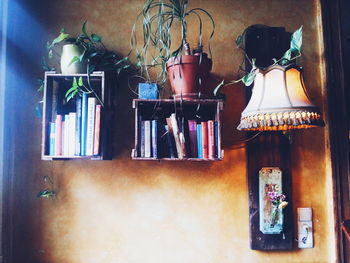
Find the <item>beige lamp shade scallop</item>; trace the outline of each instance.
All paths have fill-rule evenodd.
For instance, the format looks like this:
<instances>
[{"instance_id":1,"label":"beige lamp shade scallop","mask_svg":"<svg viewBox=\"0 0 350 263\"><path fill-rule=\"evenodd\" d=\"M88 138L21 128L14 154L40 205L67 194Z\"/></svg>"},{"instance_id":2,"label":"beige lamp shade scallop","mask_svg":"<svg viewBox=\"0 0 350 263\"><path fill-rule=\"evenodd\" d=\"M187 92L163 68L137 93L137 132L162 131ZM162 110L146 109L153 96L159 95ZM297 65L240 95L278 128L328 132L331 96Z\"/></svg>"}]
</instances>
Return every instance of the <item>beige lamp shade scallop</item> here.
<instances>
[{"instance_id":1,"label":"beige lamp shade scallop","mask_svg":"<svg viewBox=\"0 0 350 263\"><path fill-rule=\"evenodd\" d=\"M278 65L274 65L264 70L258 69L254 81L254 85L251 98L248 104L241 115L241 120L237 130L259 130L263 131L284 130L309 128L325 125L321 117L319 109L311 103L306 93L302 76L300 70L294 67L283 67Z\"/></svg>"}]
</instances>

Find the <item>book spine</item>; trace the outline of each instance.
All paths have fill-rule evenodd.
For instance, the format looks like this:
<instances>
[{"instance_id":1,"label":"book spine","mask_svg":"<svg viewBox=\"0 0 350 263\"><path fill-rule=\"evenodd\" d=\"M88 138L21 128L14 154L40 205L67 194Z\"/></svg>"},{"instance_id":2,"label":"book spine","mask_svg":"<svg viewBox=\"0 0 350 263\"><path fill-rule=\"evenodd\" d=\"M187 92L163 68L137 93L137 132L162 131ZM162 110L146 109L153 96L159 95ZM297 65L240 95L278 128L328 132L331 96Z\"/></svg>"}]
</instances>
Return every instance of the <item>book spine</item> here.
<instances>
[{"instance_id":1,"label":"book spine","mask_svg":"<svg viewBox=\"0 0 350 263\"><path fill-rule=\"evenodd\" d=\"M221 132L220 128L221 130L220 124L221 123L217 122L217 137L218 137L217 141L218 157L219 158L223 158L222 154L221 145Z\"/></svg>"},{"instance_id":2,"label":"book spine","mask_svg":"<svg viewBox=\"0 0 350 263\"><path fill-rule=\"evenodd\" d=\"M50 122L50 127L49 125L50 129L49 144L49 155L54 156L55 154L55 124L54 122Z\"/></svg>"},{"instance_id":3,"label":"book spine","mask_svg":"<svg viewBox=\"0 0 350 263\"><path fill-rule=\"evenodd\" d=\"M197 150L198 158L203 158L202 143L202 129L201 124L197 124Z\"/></svg>"},{"instance_id":4,"label":"book spine","mask_svg":"<svg viewBox=\"0 0 350 263\"><path fill-rule=\"evenodd\" d=\"M144 123L145 131L145 157L149 158L150 156L151 158L151 122L150 120L146 120Z\"/></svg>"},{"instance_id":5,"label":"book spine","mask_svg":"<svg viewBox=\"0 0 350 263\"><path fill-rule=\"evenodd\" d=\"M95 129L94 142L93 151L93 155L97 155L99 154L100 140L100 134L101 116L102 106L100 105L96 105L95 123Z\"/></svg>"},{"instance_id":6,"label":"book spine","mask_svg":"<svg viewBox=\"0 0 350 263\"><path fill-rule=\"evenodd\" d=\"M216 120L214 123L214 137L215 145L214 158L219 158L219 146L218 137L219 139L218 134L219 130L218 129L218 123Z\"/></svg>"},{"instance_id":7,"label":"book spine","mask_svg":"<svg viewBox=\"0 0 350 263\"><path fill-rule=\"evenodd\" d=\"M56 118L56 125L55 123L56 128L55 145L55 155L57 156L61 156L62 154L62 115L57 115Z\"/></svg>"},{"instance_id":8,"label":"book spine","mask_svg":"<svg viewBox=\"0 0 350 263\"><path fill-rule=\"evenodd\" d=\"M213 120L209 120L207 123L208 127L208 158L210 159L214 159L215 149L215 143L214 126L214 122Z\"/></svg>"},{"instance_id":9,"label":"book spine","mask_svg":"<svg viewBox=\"0 0 350 263\"><path fill-rule=\"evenodd\" d=\"M87 126L86 145L86 155L89 156L93 155L93 144L94 136L95 118L96 98L90 97L88 99L88 107L87 122Z\"/></svg>"},{"instance_id":10,"label":"book spine","mask_svg":"<svg viewBox=\"0 0 350 263\"><path fill-rule=\"evenodd\" d=\"M208 159L208 127L207 122L201 122L202 128L202 151L203 157L204 159Z\"/></svg>"},{"instance_id":11,"label":"book spine","mask_svg":"<svg viewBox=\"0 0 350 263\"><path fill-rule=\"evenodd\" d=\"M82 101L81 97L78 96L76 102L76 120L75 143L75 155L79 156L81 153L81 129L82 111Z\"/></svg>"},{"instance_id":12,"label":"book spine","mask_svg":"<svg viewBox=\"0 0 350 263\"><path fill-rule=\"evenodd\" d=\"M67 113L64 117L64 121L62 123L62 129L63 133L62 134L62 143L63 147L62 149L62 153L64 156L68 156L69 154L69 116Z\"/></svg>"},{"instance_id":13,"label":"book spine","mask_svg":"<svg viewBox=\"0 0 350 263\"><path fill-rule=\"evenodd\" d=\"M69 145L68 152L69 156L74 156L75 154L76 136L75 137L76 125L76 114L75 112L71 112L70 114L69 112L69 131L68 136Z\"/></svg>"},{"instance_id":14,"label":"book spine","mask_svg":"<svg viewBox=\"0 0 350 263\"><path fill-rule=\"evenodd\" d=\"M51 120L53 123L56 119L57 115L58 95L58 92L59 86L57 81L53 81L52 92L51 109Z\"/></svg>"},{"instance_id":15,"label":"book spine","mask_svg":"<svg viewBox=\"0 0 350 263\"><path fill-rule=\"evenodd\" d=\"M86 155L86 144L87 126L87 118L88 104L88 100L86 92L85 94L84 92L82 96L81 121L81 154L79 155L84 156Z\"/></svg>"},{"instance_id":16,"label":"book spine","mask_svg":"<svg viewBox=\"0 0 350 263\"><path fill-rule=\"evenodd\" d=\"M141 121L140 130L140 157L145 157L145 121Z\"/></svg>"},{"instance_id":17,"label":"book spine","mask_svg":"<svg viewBox=\"0 0 350 263\"><path fill-rule=\"evenodd\" d=\"M174 137L177 154L179 159L183 159L184 157L184 156L181 144L181 140L179 134L178 124L177 123L176 116L173 112L173 114L171 114L170 118L168 118L167 118L167 122L169 127L170 132L172 129L172 133ZM168 120L168 119L169 119L169 123Z\"/></svg>"},{"instance_id":18,"label":"book spine","mask_svg":"<svg viewBox=\"0 0 350 263\"><path fill-rule=\"evenodd\" d=\"M190 156L191 156L195 158L198 156L197 149L197 124L195 120L188 120L189 135L190 153L191 151Z\"/></svg>"},{"instance_id":19,"label":"book spine","mask_svg":"<svg viewBox=\"0 0 350 263\"><path fill-rule=\"evenodd\" d=\"M158 121L156 120L152 120L151 126L151 130L152 148L152 157L157 158L158 158Z\"/></svg>"},{"instance_id":20,"label":"book spine","mask_svg":"<svg viewBox=\"0 0 350 263\"><path fill-rule=\"evenodd\" d=\"M168 125L165 125L164 127L165 131L165 135L163 136L166 136L166 142L169 154L169 157L172 158L176 158L175 151L174 152L175 147L173 142L171 133Z\"/></svg>"}]
</instances>

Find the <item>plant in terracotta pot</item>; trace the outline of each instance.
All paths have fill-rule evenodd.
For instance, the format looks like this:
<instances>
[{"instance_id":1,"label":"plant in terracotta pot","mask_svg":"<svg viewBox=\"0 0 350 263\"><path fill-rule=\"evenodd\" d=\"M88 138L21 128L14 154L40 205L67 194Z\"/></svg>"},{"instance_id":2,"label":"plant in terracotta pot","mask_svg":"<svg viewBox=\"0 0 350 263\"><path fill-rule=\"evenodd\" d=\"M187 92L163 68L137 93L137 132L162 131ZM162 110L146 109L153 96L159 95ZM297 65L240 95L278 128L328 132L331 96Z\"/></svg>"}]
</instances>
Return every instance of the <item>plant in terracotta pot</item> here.
<instances>
[{"instance_id":1,"label":"plant in terracotta pot","mask_svg":"<svg viewBox=\"0 0 350 263\"><path fill-rule=\"evenodd\" d=\"M203 33L204 17L210 21L211 27L208 42L208 49L211 58L210 41L213 36L215 28L215 24L211 15L205 10L201 8L195 8L189 9L189 0L146 0L142 11L139 15L136 22L133 26L131 44L136 53L138 65L141 69L141 73L145 76L148 82L152 81L148 69L159 66L161 71L157 74L156 82L163 88L168 78L175 97L193 98L201 95L209 95L210 93L205 85L205 80L209 75L212 65L212 61L207 54L203 52ZM189 16L193 16L198 21L198 33L197 46L192 52L188 40L189 34L187 20ZM137 47L137 37L136 26L138 20L142 20L143 39L142 48ZM179 35L178 40L174 37Z\"/></svg>"}]
</instances>

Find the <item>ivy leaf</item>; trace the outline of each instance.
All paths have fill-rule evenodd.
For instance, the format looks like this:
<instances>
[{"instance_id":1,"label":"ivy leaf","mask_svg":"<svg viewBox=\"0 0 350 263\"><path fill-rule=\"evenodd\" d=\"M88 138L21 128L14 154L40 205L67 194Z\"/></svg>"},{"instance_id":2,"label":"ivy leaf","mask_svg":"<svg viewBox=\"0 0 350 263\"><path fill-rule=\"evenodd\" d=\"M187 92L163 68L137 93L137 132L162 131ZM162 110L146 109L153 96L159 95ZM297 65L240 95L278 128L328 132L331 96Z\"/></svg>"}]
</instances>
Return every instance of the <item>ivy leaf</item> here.
<instances>
[{"instance_id":1,"label":"ivy leaf","mask_svg":"<svg viewBox=\"0 0 350 263\"><path fill-rule=\"evenodd\" d=\"M43 70L46 71L51 71L51 69L48 65L47 61L46 60L44 56L42 59L42 64L41 62Z\"/></svg>"},{"instance_id":2,"label":"ivy leaf","mask_svg":"<svg viewBox=\"0 0 350 263\"><path fill-rule=\"evenodd\" d=\"M224 80L222 80L222 82L218 84L218 86L214 89L213 93L216 98L217 94L221 88L224 84Z\"/></svg>"},{"instance_id":3,"label":"ivy leaf","mask_svg":"<svg viewBox=\"0 0 350 263\"><path fill-rule=\"evenodd\" d=\"M94 69L95 71L96 65L91 64L90 66L89 64L89 74L93 73Z\"/></svg>"},{"instance_id":4,"label":"ivy leaf","mask_svg":"<svg viewBox=\"0 0 350 263\"><path fill-rule=\"evenodd\" d=\"M84 85L83 83L83 79L82 76L80 76L78 82L78 86L81 87Z\"/></svg>"},{"instance_id":5,"label":"ivy leaf","mask_svg":"<svg viewBox=\"0 0 350 263\"><path fill-rule=\"evenodd\" d=\"M120 72L130 67L128 66L130 65L124 65L123 67L116 69L118 76L120 73Z\"/></svg>"},{"instance_id":6,"label":"ivy leaf","mask_svg":"<svg viewBox=\"0 0 350 263\"><path fill-rule=\"evenodd\" d=\"M42 118L42 111L41 107L39 103L38 102L35 106L35 116L38 118Z\"/></svg>"},{"instance_id":7,"label":"ivy leaf","mask_svg":"<svg viewBox=\"0 0 350 263\"><path fill-rule=\"evenodd\" d=\"M80 62L80 58L78 56L74 56L68 65L69 66L74 63L79 62Z\"/></svg>"},{"instance_id":8,"label":"ivy leaf","mask_svg":"<svg viewBox=\"0 0 350 263\"><path fill-rule=\"evenodd\" d=\"M66 97L67 102L68 102L73 98L74 98L76 94L77 94L79 90L77 89L73 91Z\"/></svg>"},{"instance_id":9,"label":"ivy leaf","mask_svg":"<svg viewBox=\"0 0 350 263\"><path fill-rule=\"evenodd\" d=\"M101 42L102 39L99 35L95 34L91 34L91 37L94 42Z\"/></svg>"},{"instance_id":10,"label":"ivy leaf","mask_svg":"<svg viewBox=\"0 0 350 263\"><path fill-rule=\"evenodd\" d=\"M51 48L48 53L48 56L51 60L53 56L53 51Z\"/></svg>"},{"instance_id":11,"label":"ivy leaf","mask_svg":"<svg viewBox=\"0 0 350 263\"><path fill-rule=\"evenodd\" d=\"M303 26L302 25L299 29L294 32L291 38L290 48L292 52L295 52L299 54L301 50L302 43L302 39L303 29L302 31Z\"/></svg>"},{"instance_id":12,"label":"ivy leaf","mask_svg":"<svg viewBox=\"0 0 350 263\"><path fill-rule=\"evenodd\" d=\"M291 49L288 49L284 54L281 59L280 61L281 65L287 65L290 61L292 53Z\"/></svg>"},{"instance_id":13,"label":"ivy leaf","mask_svg":"<svg viewBox=\"0 0 350 263\"><path fill-rule=\"evenodd\" d=\"M86 31L86 25L87 21L86 20L83 24L82 28L82 32L85 38L86 36L88 39L88 35Z\"/></svg>"},{"instance_id":14,"label":"ivy leaf","mask_svg":"<svg viewBox=\"0 0 350 263\"><path fill-rule=\"evenodd\" d=\"M235 42L237 47L241 47L243 41L243 37L244 36L240 35L236 38Z\"/></svg>"},{"instance_id":15,"label":"ivy leaf","mask_svg":"<svg viewBox=\"0 0 350 263\"><path fill-rule=\"evenodd\" d=\"M37 194L37 198L49 198L54 196L55 194L55 192L47 189L43 190L42 190Z\"/></svg>"},{"instance_id":16,"label":"ivy leaf","mask_svg":"<svg viewBox=\"0 0 350 263\"><path fill-rule=\"evenodd\" d=\"M242 78L242 82L246 85L244 86L250 86L254 81L255 75L255 71L251 71Z\"/></svg>"},{"instance_id":17,"label":"ivy leaf","mask_svg":"<svg viewBox=\"0 0 350 263\"><path fill-rule=\"evenodd\" d=\"M252 60L252 67L251 71L247 74L241 79L242 81L245 85L246 86L250 86L254 81L256 73L256 66L255 64L256 60L254 57Z\"/></svg>"},{"instance_id":18,"label":"ivy leaf","mask_svg":"<svg viewBox=\"0 0 350 263\"><path fill-rule=\"evenodd\" d=\"M50 46L50 48L53 48L54 45L59 43L63 41L69 37L70 35L67 33L65 33L64 29L61 29L61 31L58 37L55 38L52 42Z\"/></svg>"}]
</instances>

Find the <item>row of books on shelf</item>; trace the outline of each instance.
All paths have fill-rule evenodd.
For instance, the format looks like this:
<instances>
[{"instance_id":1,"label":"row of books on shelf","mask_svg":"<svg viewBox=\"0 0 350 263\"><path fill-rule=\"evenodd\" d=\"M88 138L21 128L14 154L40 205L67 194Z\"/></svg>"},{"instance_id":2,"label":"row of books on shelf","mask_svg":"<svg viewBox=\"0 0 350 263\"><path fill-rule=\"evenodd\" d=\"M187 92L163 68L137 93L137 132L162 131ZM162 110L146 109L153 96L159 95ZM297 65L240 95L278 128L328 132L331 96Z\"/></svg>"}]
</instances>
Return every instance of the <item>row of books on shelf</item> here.
<instances>
[{"instance_id":1,"label":"row of books on shelf","mask_svg":"<svg viewBox=\"0 0 350 263\"><path fill-rule=\"evenodd\" d=\"M88 97L86 93L82 93L84 94L76 99L76 111L65 114L56 114L52 121L49 124L49 155L54 156L64 156L68 157L77 156L90 156L99 155L100 141L100 134L101 114L102 106L97 104L96 98L92 97Z\"/></svg>"},{"instance_id":2,"label":"row of books on shelf","mask_svg":"<svg viewBox=\"0 0 350 263\"><path fill-rule=\"evenodd\" d=\"M167 118L163 122L159 120L141 120L139 124L139 130L138 147L139 157L148 158L177 158L182 159L187 158L210 159L217 159L221 158L220 132L219 122L212 120L198 122L195 120L190 120L178 119L174 113Z\"/></svg>"}]
</instances>

